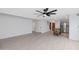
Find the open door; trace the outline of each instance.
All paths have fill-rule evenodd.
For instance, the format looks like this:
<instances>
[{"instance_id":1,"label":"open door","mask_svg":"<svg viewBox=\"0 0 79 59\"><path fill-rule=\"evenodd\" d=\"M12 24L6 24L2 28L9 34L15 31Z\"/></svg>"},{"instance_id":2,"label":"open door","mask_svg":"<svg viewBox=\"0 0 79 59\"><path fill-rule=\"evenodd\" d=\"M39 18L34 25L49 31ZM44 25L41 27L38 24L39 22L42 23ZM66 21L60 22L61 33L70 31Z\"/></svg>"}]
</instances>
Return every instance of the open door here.
<instances>
[{"instance_id":1,"label":"open door","mask_svg":"<svg viewBox=\"0 0 79 59\"><path fill-rule=\"evenodd\" d=\"M51 23L51 21L49 25L50 30L55 31L55 23Z\"/></svg>"}]
</instances>

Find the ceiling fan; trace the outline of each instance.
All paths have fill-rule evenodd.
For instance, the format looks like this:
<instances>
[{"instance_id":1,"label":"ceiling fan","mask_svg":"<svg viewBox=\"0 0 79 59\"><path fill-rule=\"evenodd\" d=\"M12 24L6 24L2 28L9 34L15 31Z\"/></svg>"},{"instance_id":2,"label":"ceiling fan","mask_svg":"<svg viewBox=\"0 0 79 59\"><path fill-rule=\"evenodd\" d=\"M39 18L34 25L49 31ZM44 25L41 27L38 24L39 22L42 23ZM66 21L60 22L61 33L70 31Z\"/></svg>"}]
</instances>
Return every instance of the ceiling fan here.
<instances>
[{"instance_id":1,"label":"ceiling fan","mask_svg":"<svg viewBox=\"0 0 79 59\"><path fill-rule=\"evenodd\" d=\"M45 8L44 10L43 8L43 12L38 10L35 11L40 13L42 13L40 14L44 16L42 17L49 16L57 14L55 13L57 10L57 9L50 11L49 12L49 8Z\"/></svg>"}]
</instances>

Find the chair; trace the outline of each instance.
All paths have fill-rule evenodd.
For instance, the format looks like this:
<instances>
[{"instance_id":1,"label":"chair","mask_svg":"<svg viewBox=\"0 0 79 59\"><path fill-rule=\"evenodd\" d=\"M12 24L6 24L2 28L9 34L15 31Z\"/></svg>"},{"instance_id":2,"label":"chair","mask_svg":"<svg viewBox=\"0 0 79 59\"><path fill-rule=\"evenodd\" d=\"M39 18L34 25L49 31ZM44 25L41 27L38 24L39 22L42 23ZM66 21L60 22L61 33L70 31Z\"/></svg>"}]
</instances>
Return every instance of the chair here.
<instances>
[{"instance_id":1,"label":"chair","mask_svg":"<svg viewBox=\"0 0 79 59\"><path fill-rule=\"evenodd\" d=\"M59 36L61 33L59 28L56 28L54 32L53 33L54 35Z\"/></svg>"}]
</instances>

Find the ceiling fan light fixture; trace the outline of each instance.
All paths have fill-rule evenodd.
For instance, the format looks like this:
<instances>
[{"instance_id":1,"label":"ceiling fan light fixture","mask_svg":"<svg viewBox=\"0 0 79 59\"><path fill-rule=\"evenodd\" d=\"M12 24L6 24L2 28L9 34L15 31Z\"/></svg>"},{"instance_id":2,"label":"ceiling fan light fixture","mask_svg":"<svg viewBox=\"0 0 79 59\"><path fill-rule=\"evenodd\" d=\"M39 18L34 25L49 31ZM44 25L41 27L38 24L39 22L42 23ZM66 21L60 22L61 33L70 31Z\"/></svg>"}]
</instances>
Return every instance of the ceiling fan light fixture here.
<instances>
[{"instance_id":1,"label":"ceiling fan light fixture","mask_svg":"<svg viewBox=\"0 0 79 59\"><path fill-rule=\"evenodd\" d=\"M51 11L47 11L49 10L49 8L45 8L43 11L45 12L42 12L38 10L35 11L38 12L44 15L43 16L43 17L48 16L55 15L57 13L52 13L57 11L57 9Z\"/></svg>"}]
</instances>

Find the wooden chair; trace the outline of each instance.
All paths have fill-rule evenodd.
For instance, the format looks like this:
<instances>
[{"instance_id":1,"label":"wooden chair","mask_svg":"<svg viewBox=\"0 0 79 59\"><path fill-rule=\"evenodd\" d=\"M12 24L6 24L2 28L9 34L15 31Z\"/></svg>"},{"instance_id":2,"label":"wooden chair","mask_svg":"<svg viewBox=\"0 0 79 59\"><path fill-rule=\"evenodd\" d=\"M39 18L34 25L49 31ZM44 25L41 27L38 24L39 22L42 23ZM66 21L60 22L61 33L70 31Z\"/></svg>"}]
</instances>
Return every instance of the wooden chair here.
<instances>
[{"instance_id":1,"label":"wooden chair","mask_svg":"<svg viewBox=\"0 0 79 59\"><path fill-rule=\"evenodd\" d=\"M56 30L52 33L57 36L58 36L62 33L60 33L60 29L58 28L59 29L54 29Z\"/></svg>"}]
</instances>

